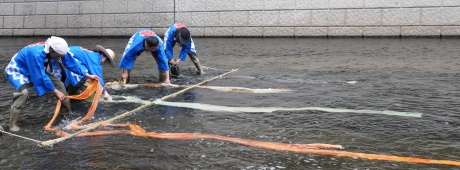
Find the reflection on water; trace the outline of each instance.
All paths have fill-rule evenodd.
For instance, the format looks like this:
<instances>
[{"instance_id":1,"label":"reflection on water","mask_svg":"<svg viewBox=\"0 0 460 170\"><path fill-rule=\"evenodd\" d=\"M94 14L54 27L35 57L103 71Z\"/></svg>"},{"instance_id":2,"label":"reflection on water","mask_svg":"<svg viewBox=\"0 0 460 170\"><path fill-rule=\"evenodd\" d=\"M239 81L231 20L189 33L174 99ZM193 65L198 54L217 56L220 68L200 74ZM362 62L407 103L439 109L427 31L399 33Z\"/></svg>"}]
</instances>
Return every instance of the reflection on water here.
<instances>
[{"instance_id":1,"label":"reflection on water","mask_svg":"<svg viewBox=\"0 0 460 170\"><path fill-rule=\"evenodd\" d=\"M172 98L169 102L204 103L217 106L266 108L271 107L300 108L304 107L343 108L355 110L385 110L423 113L421 118L382 115L378 114L334 113L315 110L279 110L272 112L219 112L190 108L156 105L121 119L117 123L136 123L148 131L163 132L207 133L253 140L286 143L330 143L343 145L347 151L452 160L460 161L459 107L457 103L460 99L458 80L460 68L459 49L460 42L455 39L196 39L198 56L203 65L209 68L206 75L195 75L193 64L188 60L181 65L181 77L172 80L173 84L192 85L238 67L239 71L206 84L210 86L227 86L263 89L272 88L291 88L295 93L229 93L197 88ZM34 143L3 134L0 138L0 169L96 169L100 168L143 169L382 169L453 169L457 167L437 165L427 165L304 154L253 148L223 141L209 140L171 140L136 137L128 135L116 135L76 138L55 145L51 148L40 148ZM19 122L23 130L17 134L44 141L55 138L54 134L42 130L51 117L56 101L52 94L29 100ZM145 101L152 101L181 90L173 87L140 87L108 92L115 96L132 96ZM132 75L135 84L156 83L158 74L154 62L150 56L143 54L137 59ZM117 103L101 102L91 121L105 120L139 107L141 103L125 102ZM12 57L22 46L42 39L20 38L15 39L1 38L0 65L3 69ZM69 44L89 47L99 44L109 47L120 57L129 38L119 39L68 39ZM7 125L12 88L3 76L0 93L1 124ZM72 107L77 115L59 119L55 126L63 127L73 120L84 115L89 107L88 102L72 101ZM104 66L104 77L107 82L119 80L120 70Z\"/></svg>"}]
</instances>

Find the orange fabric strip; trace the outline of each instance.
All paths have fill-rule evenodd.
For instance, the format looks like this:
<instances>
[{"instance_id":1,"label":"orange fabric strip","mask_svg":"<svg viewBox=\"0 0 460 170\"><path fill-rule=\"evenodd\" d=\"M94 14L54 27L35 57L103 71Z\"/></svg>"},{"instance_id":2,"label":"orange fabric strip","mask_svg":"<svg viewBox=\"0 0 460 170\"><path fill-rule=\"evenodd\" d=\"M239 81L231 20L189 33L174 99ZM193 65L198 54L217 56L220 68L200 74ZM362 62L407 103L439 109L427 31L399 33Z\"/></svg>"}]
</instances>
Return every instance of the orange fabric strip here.
<instances>
[{"instance_id":1,"label":"orange fabric strip","mask_svg":"<svg viewBox=\"0 0 460 170\"><path fill-rule=\"evenodd\" d=\"M87 136L123 134L128 134L138 136L156 138L180 140L203 139L207 139L222 140L252 147L259 148L283 151L298 152L312 154L318 154L344 157L391 161L426 164L440 164L445 165L460 166L460 162L448 160L434 160L422 158L406 157L377 154L373 154L359 153L335 150L327 150L330 149L344 149L339 145L335 145L318 143L308 144L288 144L273 142L267 142L241 139L211 134L181 133L165 133L147 132L139 126L134 124L112 124L105 122L97 122L104 126L129 127L129 130L96 131L79 134L80 137ZM96 93L92 104L86 116L72 124L71 129L80 129L87 126L78 126L81 122L88 120L95 112L102 91L102 87L98 81L91 81L91 82L87 89L79 95L73 96L67 96L67 98L72 99L83 100ZM58 100L55 112L49 123L45 126L45 130L50 131L55 131L58 136L64 136L69 135L65 131L51 128L59 112L59 109L62 101Z\"/></svg>"}]
</instances>

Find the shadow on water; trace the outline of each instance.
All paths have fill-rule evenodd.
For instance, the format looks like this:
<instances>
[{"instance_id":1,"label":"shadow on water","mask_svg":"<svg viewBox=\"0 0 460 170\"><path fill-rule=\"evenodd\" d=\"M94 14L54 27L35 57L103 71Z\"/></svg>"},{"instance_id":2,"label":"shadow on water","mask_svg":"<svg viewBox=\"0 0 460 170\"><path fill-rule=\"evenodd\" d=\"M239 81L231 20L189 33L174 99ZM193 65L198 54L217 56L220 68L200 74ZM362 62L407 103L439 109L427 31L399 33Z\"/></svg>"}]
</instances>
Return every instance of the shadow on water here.
<instances>
[{"instance_id":1,"label":"shadow on water","mask_svg":"<svg viewBox=\"0 0 460 170\"><path fill-rule=\"evenodd\" d=\"M460 68L459 49L460 42L456 39L269 39L210 39L200 38L195 40L199 59L206 68L207 75L195 75L195 69L189 58L181 66L181 77L172 79L172 84L192 85L235 68L241 70L211 82L206 85L257 88L291 88L295 93L254 94L217 92L210 90L196 88L167 101L197 103L237 107L322 107L373 110L388 110L424 113L421 118L368 114L344 113L331 113L319 111L277 111L270 113L216 112L168 106L153 106L117 121L116 123L136 123L148 131L163 132L207 133L253 140L289 143L322 143L339 144L345 147L347 151L452 160L460 161L459 106L460 97L458 81ZM75 138L57 144L50 148L38 148L35 143L3 134L0 138L0 169L61 169L65 168L84 169L114 168L129 169L317 169L447 169L455 167L357 159L259 149L217 140L171 140L136 137L128 135L115 135ZM56 101L53 95L48 94L44 97L29 99L20 121L21 131L16 134L43 141L56 138L54 134L42 130L52 115ZM149 55L141 54L132 73L134 83L148 83L157 82L158 74L155 63ZM119 91L109 90L112 95L134 96L144 100L152 101L180 90L172 87L141 87ZM4 68L14 54L27 44L44 40L36 38L1 38L0 42L5 45L0 48L0 68ZM107 103L101 102L91 121L105 120L139 107L139 103ZM119 61L129 38L109 39L66 39L70 45L79 45L91 48L98 43L114 50ZM0 123L7 126L13 88L2 73L0 85ZM72 107L76 115L58 120L55 126L65 128L71 121L83 116L91 104L80 101L72 101ZM104 79L108 82L118 80L121 70L104 66Z\"/></svg>"}]
</instances>

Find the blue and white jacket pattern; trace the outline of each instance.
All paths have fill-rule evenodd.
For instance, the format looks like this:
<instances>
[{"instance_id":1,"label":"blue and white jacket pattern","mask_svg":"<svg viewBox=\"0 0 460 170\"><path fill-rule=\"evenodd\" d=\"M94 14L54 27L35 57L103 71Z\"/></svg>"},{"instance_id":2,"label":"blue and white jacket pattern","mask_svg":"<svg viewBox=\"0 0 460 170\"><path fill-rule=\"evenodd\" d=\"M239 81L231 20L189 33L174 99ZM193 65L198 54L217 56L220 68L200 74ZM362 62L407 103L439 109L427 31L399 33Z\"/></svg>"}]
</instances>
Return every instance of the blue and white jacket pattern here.
<instances>
[{"instance_id":1,"label":"blue and white jacket pattern","mask_svg":"<svg viewBox=\"0 0 460 170\"><path fill-rule=\"evenodd\" d=\"M23 84L32 83L36 91L38 96L42 96L44 93L52 91L56 89L52 82L50 78L46 75L45 64L48 60L47 55L44 50L45 46L45 42L38 42L40 43L31 44L25 47L15 54L8 65L6 66L5 71L6 76L9 82L13 85L16 90L20 89ZM85 76L87 72L87 70L81 67L79 63L74 60L68 52L65 56L60 59L62 63L67 69L80 75ZM54 76L59 77L62 70L59 66L58 62L54 59L50 59L53 66L53 71L51 74L56 75Z\"/></svg>"},{"instance_id":2,"label":"blue and white jacket pattern","mask_svg":"<svg viewBox=\"0 0 460 170\"><path fill-rule=\"evenodd\" d=\"M100 83L103 87L103 91L106 91L105 83L103 78L102 61L102 56L97 52L95 52L80 46L71 46L70 48L69 46L69 51L73 56L74 60L80 63L80 65L85 68L84 69L88 70L88 73L92 75L97 75L100 79ZM80 75L69 70L66 70L66 79L65 83L67 87L70 82L73 86L76 86L80 81L80 80L84 77Z\"/></svg>"},{"instance_id":3,"label":"blue and white jacket pattern","mask_svg":"<svg viewBox=\"0 0 460 170\"><path fill-rule=\"evenodd\" d=\"M130 39L126 47L119 65L120 68L131 70L137 57L143 52L144 46L144 40L149 37L153 36L157 38L159 43L158 46L159 46L157 50L151 52L151 53L155 53L157 54L159 58L158 63L158 70L161 71L168 71L169 69L168 61L166 57L164 52L164 48L162 40L152 31L147 29L142 29L134 34Z\"/></svg>"},{"instance_id":4,"label":"blue and white jacket pattern","mask_svg":"<svg viewBox=\"0 0 460 170\"><path fill-rule=\"evenodd\" d=\"M175 40L176 34L175 36L177 28L178 29L185 28L187 27L183 24L179 23L174 23L176 24L172 24L168 30L166 32L164 36L164 39L165 53L168 60L168 61L174 58L173 51L174 44L179 40ZM187 45L182 46L182 48L179 55L179 59L182 61L185 61L186 59L187 54L191 51L195 53L196 54L195 46L192 37L191 39L191 43Z\"/></svg>"}]
</instances>

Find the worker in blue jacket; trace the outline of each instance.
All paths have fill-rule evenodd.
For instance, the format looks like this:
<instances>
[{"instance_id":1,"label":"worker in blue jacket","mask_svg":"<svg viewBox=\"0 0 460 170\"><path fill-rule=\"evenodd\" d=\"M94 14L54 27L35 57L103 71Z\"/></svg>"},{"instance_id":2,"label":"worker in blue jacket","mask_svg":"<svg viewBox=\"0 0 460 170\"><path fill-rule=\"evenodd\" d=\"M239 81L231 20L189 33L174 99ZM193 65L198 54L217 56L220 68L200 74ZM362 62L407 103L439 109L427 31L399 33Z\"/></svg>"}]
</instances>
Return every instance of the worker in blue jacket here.
<instances>
[{"instance_id":1,"label":"worker in blue jacket","mask_svg":"<svg viewBox=\"0 0 460 170\"><path fill-rule=\"evenodd\" d=\"M153 31L146 29L142 29L134 34L130 39L126 47L118 67L122 68L122 76L120 77L120 81L129 83L130 73L133 67L134 63L136 59L142 52L146 51L152 55L156 62L158 66L159 74L159 81L169 84L170 83L169 72L169 67L167 59L164 52L163 42Z\"/></svg>"},{"instance_id":2,"label":"worker in blue jacket","mask_svg":"<svg viewBox=\"0 0 460 170\"><path fill-rule=\"evenodd\" d=\"M87 77L90 79L100 80L98 76L87 74L87 70L83 69L68 53L69 48L66 41L59 37L52 36L46 40L47 41L28 45L15 54L5 69L6 77L16 90L13 94L13 104L11 104L9 130L13 132L19 131L20 129L17 123L21 112L29 96L29 92L33 93L34 90L38 96L41 96L47 92L54 92L58 99L63 101L63 108L67 109L64 113L71 114L70 101L64 97L67 95L65 87L61 79L54 76L54 74L61 74L64 67L76 73ZM60 68L52 67L53 63L58 63Z\"/></svg>"},{"instance_id":3,"label":"worker in blue jacket","mask_svg":"<svg viewBox=\"0 0 460 170\"><path fill-rule=\"evenodd\" d=\"M188 55L191 60L194 64L197 69L197 74L205 74L200 63L195 49L195 45L192 39L190 32L184 24L180 23L176 23L171 25L169 29L165 32L164 39L165 53L169 63L175 65L179 65L181 61L186 61L186 55ZM179 55L179 60L174 60L173 49L176 44L182 48Z\"/></svg>"},{"instance_id":4,"label":"worker in blue jacket","mask_svg":"<svg viewBox=\"0 0 460 170\"><path fill-rule=\"evenodd\" d=\"M99 83L103 86L104 99L107 100L111 97L107 91L103 77L103 73L102 66L104 64L109 64L113 69L115 66L114 62L115 54L111 49L106 49L100 45L96 45L96 49L93 51L80 46L73 46L69 47L69 53L73 54L73 58L80 63L82 67L87 70L89 74L97 75L100 79ZM66 79L65 84L68 88L68 95L74 95L79 93L79 90L84 91L89 84L90 80L85 77L75 73L69 70L66 70Z\"/></svg>"}]
</instances>

